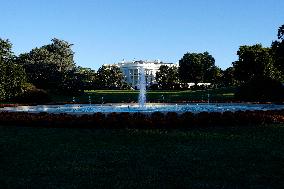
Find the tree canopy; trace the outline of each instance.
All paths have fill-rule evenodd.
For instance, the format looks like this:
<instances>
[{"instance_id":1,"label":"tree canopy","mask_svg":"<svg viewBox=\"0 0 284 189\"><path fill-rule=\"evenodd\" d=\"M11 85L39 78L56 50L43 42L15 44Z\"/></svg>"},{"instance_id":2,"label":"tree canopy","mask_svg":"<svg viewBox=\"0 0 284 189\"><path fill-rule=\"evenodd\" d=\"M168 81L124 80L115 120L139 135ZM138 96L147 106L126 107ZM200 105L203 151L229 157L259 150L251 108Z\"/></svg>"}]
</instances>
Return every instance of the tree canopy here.
<instances>
[{"instance_id":1,"label":"tree canopy","mask_svg":"<svg viewBox=\"0 0 284 189\"><path fill-rule=\"evenodd\" d=\"M208 76L214 76L213 72L211 71L216 68L215 64L215 60L212 55L211 55L207 52L203 52L205 53L186 53L179 62L179 72L180 80L184 83L188 83L193 82L196 84L202 82L211 81L209 80L213 79Z\"/></svg>"},{"instance_id":2,"label":"tree canopy","mask_svg":"<svg viewBox=\"0 0 284 189\"><path fill-rule=\"evenodd\" d=\"M227 68L227 69L223 71L222 76L221 82L223 86L232 86L236 85L235 75L234 77L235 72L234 67L231 67Z\"/></svg>"},{"instance_id":3,"label":"tree canopy","mask_svg":"<svg viewBox=\"0 0 284 189\"><path fill-rule=\"evenodd\" d=\"M284 81L284 25L283 25L279 28L278 33L278 40L274 41L273 42L271 46L272 46L272 50L274 61L274 65L278 68L282 75L282 81Z\"/></svg>"},{"instance_id":4,"label":"tree canopy","mask_svg":"<svg viewBox=\"0 0 284 189\"><path fill-rule=\"evenodd\" d=\"M12 43L7 39L1 39L0 37L0 60L2 60L4 62L10 60L13 56L12 47Z\"/></svg>"},{"instance_id":5,"label":"tree canopy","mask_svg":"<svg viewBox=\"0 0 284 189\"><path fill-rule=\"evenodd\" d=\"M238 51L237 54L240 58L235 62L233 63L234 69L234 75L237 80L241 83L244 83L254 78L259 77L266 77L274 79L278 79L280 77L280 73L279 72L275 67L273 63L273 58L271 54L271 49L269 48L265 48L260 44L255 44L257 45L249 46L241 46Z\"/></svg>"},{"instance_id":6,"label":"tree canopy","mask_svg":"<svg viewBox=\"0 0 284 189\"><path fill-rule=\"evenodd\" d=\"M71 44L66 41L55 38L51 40L52 42L53 43L43 46L42 48L47 50L50 54L51 61L50 63L56 64L58 68L59 71L62 72L71 70L75 68L74 55L74 53L72 49L73 44Z\"/></svg>"},{"instance_id":7,"label":"tree canopy","mask_svg":"<svg viewBox=\"0 0 284 189\"><path fill-rule=\"evenodd\" d=\"M157 73L156 74L156 80L160 89L166 90L178 88L177 86L178 84L178 71L177 67L170 67L166 65L161 65Z\"/></svg>"},{"instance_id":8,"label":"tree canopy","mask_svg":"<svg viewBox=\"0 0 284 189\"><path fill-rule=\"evenodd\" d=\"M124 77L119 67L110 65L104 65L99 68L97 72L89 68L77 67L74 60L73 44L57 38L52 39L50 44L34 48L29 52L15 56L12 50L12 43L7 39L0 39L0 99L10 99L20 95L28 88L33 89L33 91L41 91L46 94L56 92L60 94L71 94L86 90L101 89L119 89L128 88L128 85L124 81ZM232 63L232 66L223 71L216 65L214 57L207 52L199 53L189 52L184 54L179 63L179 68L175 67L161 66L156 74L156 83L152 86L162 89L168 90L177 89L181 86L185 86L189 83L211 83L215 86L250 86L242 88L246 90L258 82L276 83L280 84L284 82L284 25L279 27L276 40L272 42L271 47L264 47L260 44L240 46L237 52L238 60ZM261 91L266 89L265 86Z\"/></svg>"},{"instance_id":9,"label":"tree canopy","mask_svg":"<svg viewBox=\"0 0 284 189\"><path fill-rule=\"evenodd\" d=\"M13 57L14 57L12 50L12 44L8 41L10 40L5 40L0 38L0 99L3 100L9 100L19 95L23 92L24 85L26 84L26 74L22 66L15 64L14 61Z\"/></svg>"},{"instance_id":10,"label":"tree canopy","mask_svg":"<svg viewBox=\"0 0 284 189\"><path fill-rule=\"evenodd\" d=\"M123 86L124 85L123 80L123 75L121 71L117 66L108 65L104 65L100 67L97 72L97 84L99 88L104 89L121 89Z\"/></svg>"},{"instance_id":11,"label":"tree canopy","mask_svg":"<svg viewBox=\"0 0 284 189\"><path fill-rule=\"evenodd\" d=\"M278 35L277 35L279 40L282 40L283 42L284 38L284 25L283 25L279 27L278 31Z\"/></svg>"},{"instance_id":12,"label":"tree canopy","mask_svg":"<svg viewBox=\"0 0 284 189\"><path fill-rule=\"evenodd\" d=\"M57 90L62 90L62 83L67 80L71 79L67 77L74 77L70 74L74 68L75 70L75 64L73 59L74 53L71 49L72 45L65 41L61 40L55 38L51 40L52 42L51 44L45 45L39 48L34 48L28 53L21 54L17 59L18 64L22 65L25 69L28 76L28 81L33 84L38 88L42 89Z\"/></svg>"}]
</instances>

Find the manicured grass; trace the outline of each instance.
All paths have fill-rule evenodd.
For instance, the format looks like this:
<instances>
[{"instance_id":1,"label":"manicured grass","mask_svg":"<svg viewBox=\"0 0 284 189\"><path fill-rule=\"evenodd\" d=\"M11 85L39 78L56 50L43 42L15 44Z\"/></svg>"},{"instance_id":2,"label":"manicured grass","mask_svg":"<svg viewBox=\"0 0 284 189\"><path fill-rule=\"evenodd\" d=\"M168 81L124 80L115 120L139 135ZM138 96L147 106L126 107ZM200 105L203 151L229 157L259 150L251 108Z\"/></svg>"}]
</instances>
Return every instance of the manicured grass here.
<instances>
[{"instance_id":1,"label":"manicured grass","mask_svg":"<svg viewBox=\"0 0 284 189\"><path fill-rule=\"evenodd\" d=\"M173 102L194 101L203 101L201 100L207 101L208 97L208 94L210 94L210 100L219 100L225 101L232 100L234 96L234 89L230 88L226 88L228 89L220 89L202 90L190 91L192 90L180 91L147 91L147 100L151 102L162 102L160 101L169 102ZM91 96L92 99L101 99L102 96L106 102L125 102L134 101L136 102L138 98L139 91L125 91L117 90L119 91L110 90L112 91L104 90L100 90L96 91L86 91L86 96ZM164 101L163 99L164 96Z\"/></svg>"},{"instance_id":2,"label":"manicured grass","mask_svg":"<svg viewBox=\"0 0 284 189\"><path fill-rule=\"evenodd\" d=\"M119 130L87 129L41 128L32 128L5 126L0 126L0 188L284 188L284 124L281 125L269 125L265 127L200 129L186 130L146 130L124 129Z\"/></svg>"},{"instance_id":3,"label":"manicured grass","mask_svg":"<svg viewBox=\"0 0 284 189\"><path fill-rule=\"evenodd\" d=\"M193 90L177 91L147 91L147 102L168 102L166 103L174 102L182 102L203 101L208 101L208 94L210 95L209 97L210 101L230 101L234 100L234 96L235 88L224 88L222 89L199 90L191 91ZM82 95L76 97L76 101L79 102L88 103L90 96L93 103L101 103L103 98L103 103L110 103L133 102L137 102L139 91L129 90L93 90L91 91L87 91ZM56 102L65 102L72 101L72 97L58 96L54 96L53 99Z\"/></svg>"}]
</instances>

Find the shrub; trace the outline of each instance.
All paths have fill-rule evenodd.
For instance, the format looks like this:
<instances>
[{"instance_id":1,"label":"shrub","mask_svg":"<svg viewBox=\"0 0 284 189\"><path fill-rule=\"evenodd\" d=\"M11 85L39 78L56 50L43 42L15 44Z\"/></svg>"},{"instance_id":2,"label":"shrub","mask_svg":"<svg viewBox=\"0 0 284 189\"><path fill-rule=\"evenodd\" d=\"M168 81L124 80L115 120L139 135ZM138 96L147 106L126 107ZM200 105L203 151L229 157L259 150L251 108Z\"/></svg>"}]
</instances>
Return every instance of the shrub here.
<instances>
[{"instance_id":1,"label":"shrub","mask_svg":"<svg viewBox=\"0 0 284 189\"><path fill-rule=\"evenodd\" d=\"M188 128L196 125L196 115L191 112L187 112L183 113L179 118L180 122L180 125L184 128Z\"/></svg>"},{"instance_id":2,"label":"shrub","mask_svg":"<svg viewBox=\"0 0 284 189\"><path fill-rule=\"evenodd\" d=\"M235 95L236 99L244 101L257 101L264 102L268 101L275 102L283 102L284 100L284 87L281 82L274 80L270 78L255 78L246 83L239 87Z\"/></svg>"},{"instance_id":3,"label":"shrub","mask_svg":"<svg viewBox=\"0 0 284 189\"><path fill-rule=\"evenodd\" d=\"M168 112L165 117L165 126L168 128L176 128L180 127L180 122L178 114L175 112Z\"/></svg>"},{"instance_id":4,"label":"shrub","mask_svg":"<svg viewBox=\"0 0 284 189\"><path fill-rule=\"evenodd\" d=\"M139 113L134 113L132 116L132 118L130 122L129 127L138 128L146 128L150 125L152 124L150 123L148 118L145 114Z\"/></svg>"},{"instance_id":5,"label":"shrub","mask_svg":"<svg viewBox=\"0 0 284 189\"><path fill-rule=\"evenodd\" d=\"M235 113L228 111L224 112L223 111L222 118L222 124L223 126L227 126L231 125L233 126L235 125L237 120L236 121Z\"/></svg>"},{"instance_id":6,"label":"shrub","mask_svg":"<svg viewBox=\"0 0 284 189\"><path fill-rule=\"evenodd\" d=\"M14 98L15 102L22 103L34 103L41 104L51 102L51 98L50 97L46 91L41 89L38 89L34 86L30 84L29 84L25 87L24 92L24 93Z\"/></svg>"},{"instance_id":7,"label":"shrub","mask_svg":"<svg viewBox=\"0 0 284 189\"><path fill-rule=\"evenodd\" d=\"M159 112L155 112L151 114L150 118L152 123L152 127L164 127L166 123L165 122L165 115L163 113Z\"/></svg>"},{"instance_id":8,"label":"shrub","mask_svg":"<svg viewBox=\"0 0 284 189\"><path fill-rule=\"evenodd\" d=\"M0 124L7 125L11 125L51 127L64 127L95 128L153 128L171 128L176 129L181 128L205 127L206 128L218 126L232 127L236 126L240 127L255 126L259 126L272 123L284 123L284 110L273 110L269 111L244 111L217 113L202 112L198 114L187 112L181 115L174 112L170 112L166 114L156 112L150 115L146 115L141 113L136 113L132 114L128 113L111 113L107 115L100 113L96 113L92 115L81 115L59 114L37 113L15 112L0 112Z\"/></svg>"}]
</instances>

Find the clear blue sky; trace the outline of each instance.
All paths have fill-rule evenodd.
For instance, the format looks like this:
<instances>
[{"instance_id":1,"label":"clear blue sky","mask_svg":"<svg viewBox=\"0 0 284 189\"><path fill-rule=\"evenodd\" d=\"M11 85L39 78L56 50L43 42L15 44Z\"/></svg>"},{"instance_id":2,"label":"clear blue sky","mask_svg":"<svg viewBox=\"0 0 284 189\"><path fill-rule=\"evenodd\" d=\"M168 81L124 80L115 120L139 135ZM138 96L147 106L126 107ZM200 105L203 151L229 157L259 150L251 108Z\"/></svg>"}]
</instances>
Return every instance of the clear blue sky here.
<instances>
[{"instance_id":1,"label":"clear blue sky","mask_svg":"<svg viewBox=\"0 0 284 189\"><path fill-rule=\"evenodd\" d=\"M10 39L14 46L13 51L17 54L28 52L33 48L48 44L53 37L63 39L74 44L75 60L77 65L96 69L105 63L113 63L125 59L129 60L138 59L160 59L167 62L176 62L187 52L202 52L207 51L215 57L217 65L223 68L229 67L237 58L236 53L240 45L248 45L260 43L268 47L276 37L278 27L284 24L284 0L170 0L0 0L0 16L1 20L0 37Z\"/></svg>"}]
</instances>

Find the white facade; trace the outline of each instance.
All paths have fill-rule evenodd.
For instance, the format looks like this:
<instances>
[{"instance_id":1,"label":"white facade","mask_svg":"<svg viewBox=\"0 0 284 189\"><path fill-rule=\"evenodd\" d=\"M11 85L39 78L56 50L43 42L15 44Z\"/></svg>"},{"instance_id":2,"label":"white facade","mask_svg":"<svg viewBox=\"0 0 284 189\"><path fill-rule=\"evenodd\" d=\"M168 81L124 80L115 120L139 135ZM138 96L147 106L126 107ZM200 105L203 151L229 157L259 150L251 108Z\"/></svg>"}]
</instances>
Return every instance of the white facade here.
<instances>
[{"instance_id":1,"label":"white facade","mask_svg":"<svg viewBox=\"0 0 284 189\"><path fill-rule=\"evenodd\" d=\"M145 76L146 82L147 87L151 86L152 84L156 84L156 80L155 79L156 73L159 69L161 65L166 65L170 67L175 66L177 66L175 64L171 63L164 63L158 60L152 61L141 61L143 60L137 61L124 61L124 60L116 64L121 70L124 76L124 80L134 88L140 89L139 82L139 77L141 68L143 68L145 72Z\"/></svg>"}]
</instances>

